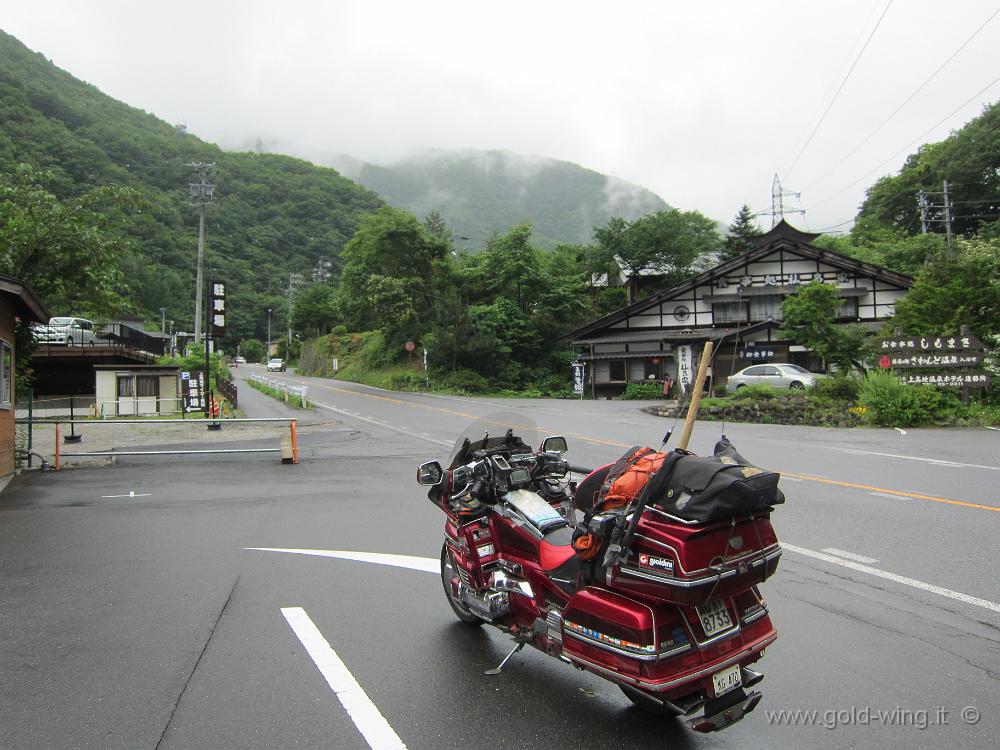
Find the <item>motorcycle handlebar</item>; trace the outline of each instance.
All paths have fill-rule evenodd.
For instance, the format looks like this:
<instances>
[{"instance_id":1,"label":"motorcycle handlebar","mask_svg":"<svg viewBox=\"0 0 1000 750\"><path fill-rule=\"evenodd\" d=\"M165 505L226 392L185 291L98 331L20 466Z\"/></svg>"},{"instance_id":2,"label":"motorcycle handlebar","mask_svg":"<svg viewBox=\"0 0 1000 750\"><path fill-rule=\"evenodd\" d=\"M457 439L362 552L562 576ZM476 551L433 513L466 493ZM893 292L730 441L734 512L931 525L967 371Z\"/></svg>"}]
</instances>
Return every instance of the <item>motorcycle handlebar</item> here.
<instances>
[{"instance_id":1,"label":"motorcycle handlebar","mask_svg":"<svg viewBox=\"0 0 1000 750\"><path fill-rule=\"evenodd\" d=\"M567 466L568 471L581 474L588 474L592 473L595 469L588 468L572 465Z\"/></svg>"}]
</instances>

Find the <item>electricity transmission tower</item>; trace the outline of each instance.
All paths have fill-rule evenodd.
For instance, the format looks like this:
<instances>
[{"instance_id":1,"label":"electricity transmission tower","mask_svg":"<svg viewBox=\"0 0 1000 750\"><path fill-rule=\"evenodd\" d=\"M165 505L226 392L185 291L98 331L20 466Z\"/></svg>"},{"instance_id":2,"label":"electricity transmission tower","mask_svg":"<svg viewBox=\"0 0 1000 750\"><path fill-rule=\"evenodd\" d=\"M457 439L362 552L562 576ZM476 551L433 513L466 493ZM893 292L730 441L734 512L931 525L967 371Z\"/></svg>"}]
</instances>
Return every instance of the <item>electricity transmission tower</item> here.
<instances>
[{"instance_id":1,"label":"electricity transmission tower","mask_svg":"<svg viewBox=\"0 0 1000 750\"><path fill-rule=\"evenodd\" d=\"M199 209L199 230L196 281L196 293L194 327L194 343L198 344L201 338L203 279L203 273L205 242L205 218L207 209L214 204L214 184L209 183L208 177L215 164L198 162L187 164L197 173L197 181L189 184L190 204Z\"/></svg>"},{"instance_id":2,"label":"electricity transmission tower","mask_svg":"<svg viewBox=\"0 0 1000 750\"><path fill-rule=\"evenodd\" d=\"M785 191L782 186L778 174L775 173L772 185L772 194L771 207L770 211L762 211L754 216L772 216L772 228L782 221L786 213L795 214L795 213L805 215L805 209L789 209L784 206L784 198L788 197L801 198L801 192Z\"/></svg>"}]
</instances>

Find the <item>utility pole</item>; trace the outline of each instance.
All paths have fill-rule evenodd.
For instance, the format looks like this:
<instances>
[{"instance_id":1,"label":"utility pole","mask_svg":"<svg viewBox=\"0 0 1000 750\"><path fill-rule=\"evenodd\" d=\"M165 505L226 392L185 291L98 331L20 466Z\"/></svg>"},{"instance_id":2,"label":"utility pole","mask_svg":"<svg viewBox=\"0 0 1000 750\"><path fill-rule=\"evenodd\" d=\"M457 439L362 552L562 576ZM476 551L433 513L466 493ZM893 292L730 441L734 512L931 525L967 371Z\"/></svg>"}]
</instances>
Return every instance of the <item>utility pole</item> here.
<instances>
[{"instance_id":1,"label":"utility pole","mask_svg":"<svg viewBox=\"0 0 1000 750\"><path fill-rule=\"evenodd\" d=\"M165 314L166 310L165 306L160 308L161 316L161 334L166 334L166 323Z\"/></svg>"},{"instance_id":2,"label":"utility pole","mask_svg":"<svg viewBox=\"0 0 1000 750\"><path fill-rule=\"evenodd\" d=\"M928 233L929 229L929 220L927 195L922 189L918 194L918 206L920 211L921 225L921 232L924 234Z\"/></svg>"},{"instance_id":3,"label":"utility pole","mask_svg":"<svg viewBox=\"0 0 1000 750\"><path fill-rule=\"evenodd\" d=\"M214 163L195 162L187 165L195 170L198 180L189 184L189 193L192 205L199 209L199 230L196 281L195 319L194 328L194 341L196 345L200 342L201 335L204 250L205 252L205 219L207 208L214 203L214 185L208 182L209 173L214 167Z\"/></svg>"},{"instance_id":4,"label":"utility pole","mask_svg":"<svg viewBox=\"0 0 1000 750\"><path fill-rule=\"evenodd\" d=\"M948 191L949 187L947 180L943 180L943 193L945 217L945 223L947 243L949 251L952 249L952 239L953 235L952 228L952 217L951 204Z\"/></svg>"},{"instance_id":5,"label":"utility pole","mask_svg":"<svg viewBox=\"0 0 1000 750\"><path fill-rule=\"evenodd\" d=\"M266 351L265 361L270 359L271 326L271 322L272 308L268 308L267 336Z\"/></svg>"},{"instance_id":6,"label":"utility pole","mask_svg":"<svg viewBox=\"0 0 1000 750\"><path fill-rule=\"evenodd\" d=\"M286 359L290 357L291 344L292 340L292 330L291 325L293 301L294 294L298 286L303 282L303 278L302 274L294 272L289 272L288 301L287 331L286 350Z\"/></svg>"}]
</instances>

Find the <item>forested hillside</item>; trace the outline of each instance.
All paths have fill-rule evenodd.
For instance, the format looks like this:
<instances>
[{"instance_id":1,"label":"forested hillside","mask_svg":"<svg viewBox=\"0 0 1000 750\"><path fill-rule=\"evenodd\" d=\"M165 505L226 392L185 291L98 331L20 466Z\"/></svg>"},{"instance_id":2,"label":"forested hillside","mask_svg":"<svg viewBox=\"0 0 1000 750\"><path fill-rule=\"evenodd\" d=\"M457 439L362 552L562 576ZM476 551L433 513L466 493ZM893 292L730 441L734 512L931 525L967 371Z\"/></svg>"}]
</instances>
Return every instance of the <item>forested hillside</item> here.
<instances>
[{"instance_id":1,"label":"forested hillside","mask_svg":"<svg viewBox=\"0 0 1000 750\"><path fill-rule=\"evenodd\" d=\"M377 192L390 204L407 210L421 218L438 211L456 237L469 238L455 242L458 247L482 248L493 234L502 234L515 225L526 222L533 225L533 240L539 247L550 248L561 243L588 243L592 241L594 227L605 225L613 217L631 219L670 208L659 196L639 186L594 171L573 163L540 157L530 157L503 151L436 151L388 166L379 166L347 159L333 164L353 179Z\"/></svg>"},{"instance_id":2,"label":"forested hillside","mask_svg":"<svg viewBox=\"0 0 1000 750\"><path fill-rule=\"evenodd\" d=\"M335 260L356 229L362 216L381 207L380 197L341 176L334 170L280 155L226 152L160 119L115 100L60 69L7 34L0 32L0 183L12 186L18 163L51 172L51 178L38 181L58 201L72 201L107 186L126 187L129 198L123 209L124 220L106 231L123 231L129 241L121 261L121 300L134 311L158 320L161 306L178 329L190 330L193 323L195 262L197 251L197 213L188 204L188 183L195 180L189 162L215 162L216 205L207 217L207 270L230 283L231 309L227 343L264 335L269 307L273 309L272 327L279 332L284 326L289 271L307 275L320 259ZM55 314L112 314L131 310L63 309L63 305L85 305L80 295L68 291L45 300Z\"/></svg>"}]
</instances>

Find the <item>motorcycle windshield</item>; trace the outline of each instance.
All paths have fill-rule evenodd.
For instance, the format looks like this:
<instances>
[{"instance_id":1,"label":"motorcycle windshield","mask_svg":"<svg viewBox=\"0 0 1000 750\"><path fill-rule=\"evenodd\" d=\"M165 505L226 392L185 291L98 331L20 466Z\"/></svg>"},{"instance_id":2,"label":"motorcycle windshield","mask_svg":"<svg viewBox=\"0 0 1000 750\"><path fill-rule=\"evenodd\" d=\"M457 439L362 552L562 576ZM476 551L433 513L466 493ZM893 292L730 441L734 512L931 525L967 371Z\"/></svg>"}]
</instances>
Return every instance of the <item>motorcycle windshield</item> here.
<instances>
[{"instance_id":1,"label":"motorcycle windshield","mask_svg":"<svg viewBox=\"0 0 1000 750\"><path fill-rule=\"evenodd\" d=\"M488 450L508 443L515 454L531 451L539 443L538 430L531 420L520 414L513 412L497 412L480 418L475 421L460 434L450 454L448 469L452 469L472 461L477 450Z\"/></svg>"}]
</instances>

